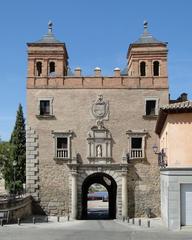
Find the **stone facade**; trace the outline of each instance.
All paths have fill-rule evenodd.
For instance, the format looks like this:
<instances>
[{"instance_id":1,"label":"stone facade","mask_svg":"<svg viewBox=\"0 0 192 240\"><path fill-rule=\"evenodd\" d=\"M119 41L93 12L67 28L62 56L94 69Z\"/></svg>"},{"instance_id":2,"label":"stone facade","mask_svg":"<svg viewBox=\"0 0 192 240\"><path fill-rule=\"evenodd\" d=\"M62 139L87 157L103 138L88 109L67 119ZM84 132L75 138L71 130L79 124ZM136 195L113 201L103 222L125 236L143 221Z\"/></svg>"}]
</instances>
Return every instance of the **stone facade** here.
<instances>
[{"instance_id":1,"label":"stone facade","mask_svg":"<svg viewBox=\"0 0 192 240\"><path fill-rule=\"evenodd\" d=\"M108 77L102 76L99 68L95 68L95 76L85 77L81 75L81 69L77 67L73 76L67 75L65 69L68 56L63 44L53 40L51 35L48 42L43 39L39 42L28 44L28 55L27 102L27 123L28 127L27 140L27 191L31 193L47 214L60 215L70 214L75 218L82 218L82 186L87 177L95 173L103 173L113 178L117 185L116 206L116 217L125 216L144 216L146 207L151 208L153 216L160 216L160 201L159 170L156 159L152 149L153 144L159 142L154 132L156 121L156 114L146 115L146 99L155 99L156 108L168 102L168 89L166 63L167 46L160 42L143 44L137 43L130 45L128 53L128 66L126 74L122 74L117 67L114 71L114 76ZM148 71L146 76L139 76L139 63L143 59L147 63L147 69L153 68L153 61L159 60L161 67L161 72L159 76L153 76L152 70ZM50 103L50 114L42 116L39 109L40 99L52 99ZM67 147L62 153L57 147L57 139L62 136L66 137ZM131 143L133 135L142 142L140 149L134 150ZM55 74L51 76L48 73L50 61L55 61ZM41 60L43 68L39 77L36 73L36 62ZM130 75L129 70L131 68L135 75ZM61 59L62 54L66 56Z\"/></svg>"}]
</instances>

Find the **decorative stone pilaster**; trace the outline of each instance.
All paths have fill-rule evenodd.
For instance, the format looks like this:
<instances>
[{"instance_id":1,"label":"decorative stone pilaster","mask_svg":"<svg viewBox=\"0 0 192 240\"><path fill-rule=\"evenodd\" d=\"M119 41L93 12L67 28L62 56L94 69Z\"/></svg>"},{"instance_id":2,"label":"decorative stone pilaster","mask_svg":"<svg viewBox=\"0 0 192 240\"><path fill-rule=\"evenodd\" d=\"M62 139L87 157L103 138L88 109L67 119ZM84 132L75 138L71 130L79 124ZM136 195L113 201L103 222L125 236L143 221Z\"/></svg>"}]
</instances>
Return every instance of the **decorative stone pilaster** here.
<instances>
[{"instance_id":1,"label":"decorative stone pilaster","mask_svg":"<svg viewBox=\"0 0 192 240\"><path fill-rule=\"evenodd\" d=\"M127 171L123 171L122 174L122 217L128 217L128 191L127 186L128 188L127 181Z\"/></svg>"},{"instance_id":2,"label":"decorative stone pilaster","mask_svg":"<svg viewBox=\"0 0 192 240\"><path fill-rule=\"evenodd\" d=\"M35 200L38 201L39 199L39 166L38 147L38 136L35 131L35 130L30 127L27 127L26 130L26 189L27 193L30 193Z\"/></svg>"},{"instance_id":3,"label":"decorative stone pilaster","mask_svg":"<svg viewBox=\"0 0 192 240\"><path fill-rule=\"evenodd\" d=\"M77 219L77 173L76 171L72 171L71 174L72 181L71 182L71 191L72 195L71 200L71 215L72 219Z\"/></svg>"}]
</instances>

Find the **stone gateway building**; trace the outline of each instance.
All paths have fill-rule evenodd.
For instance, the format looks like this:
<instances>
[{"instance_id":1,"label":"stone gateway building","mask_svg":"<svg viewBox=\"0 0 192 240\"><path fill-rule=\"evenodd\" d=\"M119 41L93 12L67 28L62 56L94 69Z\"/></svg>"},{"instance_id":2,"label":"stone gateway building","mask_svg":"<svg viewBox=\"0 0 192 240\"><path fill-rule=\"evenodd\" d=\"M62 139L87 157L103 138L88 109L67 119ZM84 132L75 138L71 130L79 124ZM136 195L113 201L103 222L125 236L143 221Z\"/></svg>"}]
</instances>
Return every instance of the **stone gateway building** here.
<instances>
[{"instance_id":1,"label":"stone gateway building","mask_svg":"<svg viewBox=\"0 0 192 240\"><path fill-rule=\"evenodd\" d=\"M107 189L109 196L109 218L140 216L145 215L145 209L150 208L152 216L160 216L160 196L159 169L157 159L153 152L152 145L160 143L154 131L159 107L168 103L167 48L167 44L155 39L148 31L146 21L144 25L144 32L137 41L129 45L127 56L127 67L122 71L115 67L113 76L102 76L100 67L95 68L93 76L82 76L81 69L77 67L72 74L69 70L68 55L65 44L57 40L52 32L52 22L48 26L48 32L41 40L27 44L28 48L27 104L27 161L26 165L27 185L27 191L48 215L65 215L69 213L71 217L81 219L87 217L87 195L89 187L95 183L101 184Z\"/></svg>"}]
</instances>

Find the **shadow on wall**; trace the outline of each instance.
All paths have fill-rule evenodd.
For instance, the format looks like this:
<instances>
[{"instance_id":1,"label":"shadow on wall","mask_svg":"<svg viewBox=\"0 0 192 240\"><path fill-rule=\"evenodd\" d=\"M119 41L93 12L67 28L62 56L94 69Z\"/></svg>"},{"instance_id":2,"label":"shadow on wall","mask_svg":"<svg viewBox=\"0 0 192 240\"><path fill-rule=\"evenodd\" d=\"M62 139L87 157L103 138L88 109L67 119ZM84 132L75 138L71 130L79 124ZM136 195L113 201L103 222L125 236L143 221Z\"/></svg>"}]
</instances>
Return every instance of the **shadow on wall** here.
<instances>
[{"instance_id":1,"label":"shadow on wall","mask_svg":"<svg viewBox=\"0 0 192 240\"><path fill-rule=\"evenodd\" d=\"M41 208L40 204L41 203L34 200L32 200L32 214L35 215L47 215L43 208Z\"/></svg>"},{"instance_id":2,"label":"shadow on wall","mask_svg":"<svg viewBox=\"0 0 192 240\"><path fill-rule=\"evenodd\" d=\"M129 162L128 181L128 214L130 218L137 217L143 217L143 216L152 218L158 216L153 212L156 211L158 212L158 209L152 209L152 206L148 204L151 201L159 201L158 196L157 199L149 199L151 195L152 198L153 193L150 194L150 191L147 190L143 191L139 190L139 184L142 184L142 180L138 174L137 171L136 164L144 164L142 163L150 164L144 160L135 160L130 163ZM139 211L139 216L138 214Z\"/></svg>"},{"instance_id":3,"label":"shadow on wall","mask_svg":"<svg viewBox=\"0 0 192 240\"><path fill-rule=\"evenodd\" d=\"M135 164L133 163L129 163L128 180L128 214L130 218L136 217L135 216L135 188L138 183L138 182L140 179L137 173L136 172Z\"/></svg>"}]
</instances>

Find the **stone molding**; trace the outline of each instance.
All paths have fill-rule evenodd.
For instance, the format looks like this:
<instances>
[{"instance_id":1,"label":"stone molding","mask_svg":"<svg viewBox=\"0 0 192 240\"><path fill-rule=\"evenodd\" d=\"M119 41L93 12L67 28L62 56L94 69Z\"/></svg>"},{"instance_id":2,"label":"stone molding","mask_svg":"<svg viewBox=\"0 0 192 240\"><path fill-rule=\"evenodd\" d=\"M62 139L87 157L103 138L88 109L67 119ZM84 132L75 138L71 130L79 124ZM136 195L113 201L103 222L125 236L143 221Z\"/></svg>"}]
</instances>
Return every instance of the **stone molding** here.
<instances>
[{"instance_id":1,"label":"stone molding","mask_svg":"<svg viewBox=\"0 0 192 240\"><path fill-rule=\"evenodd\" d=\"M110 164L112 160L112 137L110 131L104 127L102 122L99 121L98 126L95 126L91 128L91 131L89 131L87 140L88 142L88 154L87 158L89 162L90 163L94 164L97 163Z\"/></svg>"}]
</instances>

